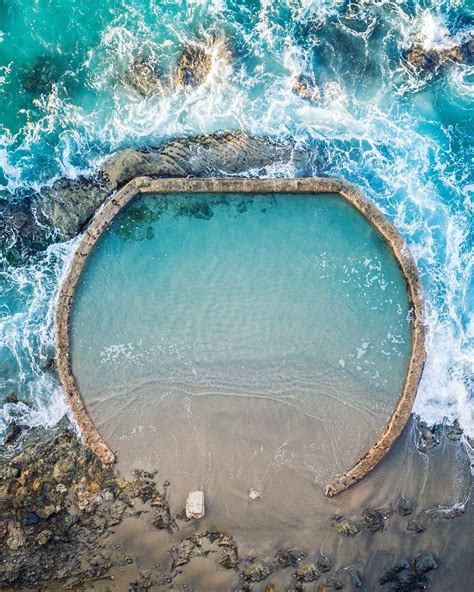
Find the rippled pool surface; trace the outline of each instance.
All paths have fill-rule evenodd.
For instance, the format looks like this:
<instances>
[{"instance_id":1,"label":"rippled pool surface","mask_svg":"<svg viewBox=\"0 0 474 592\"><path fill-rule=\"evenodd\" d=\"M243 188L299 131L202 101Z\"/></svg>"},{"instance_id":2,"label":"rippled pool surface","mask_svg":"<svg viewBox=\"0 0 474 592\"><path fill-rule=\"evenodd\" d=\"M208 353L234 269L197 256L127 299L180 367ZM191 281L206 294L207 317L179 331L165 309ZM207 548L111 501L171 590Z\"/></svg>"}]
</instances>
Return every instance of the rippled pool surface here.
<instances>
[{"instance_id":1,"label":"rippled pool surface","mask_svg":"<svg viewBox=\"0 0 474 592\"><path fill-rule=\"evenodd\" d=\"M450 46L473 29L474 15L471 3L454 0L412 0L404 2L366 2L287 0L279 2L217 0L146 2L142 0L105 0L97 5L85 0L38 2L31 0L0 0L0 191L2 200L24 199L59 177L95 173L100 162L115 149L159 144L172 137L231 128L292 140L321 155L317 163L302 172L284 163L259 174L285 176L303 174L340 176L360 186L398 228L408 244L419 267L426 300L428 332L428 359L414 410L431 422L458 416L464 429L473 436L471 389L473 345L472 206L472 111L474 99L473 64L452 63L436 72L418 73L409 68L403 55L415 43L427 48ZM28 426L55 425L66 409L52 366L54 305L59 280L74 247L73 243L58 244L17 268L3 262L0 278L0 435L3 439L12 421ZM176 90L146 99L126 83L126 73L134 59L148 59L164 77L169 77L186 42L215 34L229 38L233 59L220 64L206 83L188 92ZM306 101L292 92L295 76L302 74L315 81L321 94L317 102Z\"/></svg>"},{"instance_id":2,"label":"rippled pool surface","mask_svg":"<svg viewBox=\"0 0 474 592\"><path fill-rule=\"evenodd\" d=\"M126 207L96 245L81 277L73 307L71 326L72 368L90 416L126 471L138 466L150 470L156 466L184 491L202 484L213 500L217 489L239 488L245 492L249 475L258 475L259 485L275 491L277 482L314 482L320 485L355 462L382 431L404 385L410 351L411 328L406 283L391 251L368 221L339 195L172 195L139 197Z\"/></svg>"}]
</instances>

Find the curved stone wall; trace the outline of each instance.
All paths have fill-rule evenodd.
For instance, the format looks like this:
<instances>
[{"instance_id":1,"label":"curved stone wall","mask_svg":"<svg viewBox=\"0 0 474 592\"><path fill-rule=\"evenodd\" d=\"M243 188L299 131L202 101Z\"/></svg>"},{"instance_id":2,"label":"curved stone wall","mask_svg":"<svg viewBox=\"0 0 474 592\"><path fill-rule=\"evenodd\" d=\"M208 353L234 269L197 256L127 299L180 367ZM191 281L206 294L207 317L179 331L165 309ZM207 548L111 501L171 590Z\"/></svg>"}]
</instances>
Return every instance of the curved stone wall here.
<instances>
[{"instance_id":1,"label":"curved stone wall","mask_svg":"<svg viewBox=\"0 0 474 592\"><path fill-rule=\"evenodd\" d=\"M145 193L308 193L338 193L364 215L373 225L388 243L405 277L413 316L411 355L404 387L384 430L356 464L327 484L324 491L327 496L331 497L345 490L367 474L387 453L409 419L426 356L424 343L425 331L423 323L423 301L417 268L406 244L394 225L385 218L375 205L370 202L352 185L342 180L331 178L263 179L194 179L186 178L154 179L147 177L137 177L108 199L96 213L80 242L64 277L59 293L56 317L56 354L59 377L69 405L86 442L103 463L114 462L114 454L103 440L88 415L72 371L70 348L70 321L74 295L83 268L96 242L117 214L136 196Z\"/></svg>"}]
</instances>

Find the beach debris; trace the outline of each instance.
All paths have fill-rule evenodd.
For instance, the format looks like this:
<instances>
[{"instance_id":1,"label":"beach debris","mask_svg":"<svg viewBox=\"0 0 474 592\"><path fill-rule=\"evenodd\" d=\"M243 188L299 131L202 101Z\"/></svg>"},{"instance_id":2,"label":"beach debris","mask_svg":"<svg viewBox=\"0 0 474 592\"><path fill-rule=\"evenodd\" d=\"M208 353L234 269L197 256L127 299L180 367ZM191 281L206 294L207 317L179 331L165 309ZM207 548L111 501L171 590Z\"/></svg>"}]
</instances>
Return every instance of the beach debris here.
<instances>
[{"instance_id":1,"label":"beach debris","mask_svg":"<svg viewBox=\"0 0 474 592\"><path fill-rule=\"evenodd\" d=\"M249 495L250 499L254 501L261 499L261 493L257 490L253 488L251 488L248 495Z\"/></svg>"},{"instance_id":2,"label":"beach debris","mask_svg":"<svg viewBox=\"0 0 474 592\"><path fill-rule=\"evenodd\" d=\"M199 519L205 516L205 511L204 492L200 490L189 492L186 503L186 514L187 518Z\"/></svg>"}]
</instances>

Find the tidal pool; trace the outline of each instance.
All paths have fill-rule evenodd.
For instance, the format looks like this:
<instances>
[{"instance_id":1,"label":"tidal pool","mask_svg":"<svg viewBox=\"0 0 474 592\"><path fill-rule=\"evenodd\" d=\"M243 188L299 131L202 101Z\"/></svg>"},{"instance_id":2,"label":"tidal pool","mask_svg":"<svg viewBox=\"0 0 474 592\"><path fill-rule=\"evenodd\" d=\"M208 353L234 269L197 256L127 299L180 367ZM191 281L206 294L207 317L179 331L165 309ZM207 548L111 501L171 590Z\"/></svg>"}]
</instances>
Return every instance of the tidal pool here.
<instances>
[{"instance_id":1,"label":"tidal pool","mask_svg":"<svg viewBox=\"0 0 474 592\"><path fill-rule=\"evenodd\" d=\"M388 245L363 215L338 194L154 194L138 196L124 208L97 242L80 277L70 320L72 369L89 415L109 447L117 453L119 467L127 474L132 468L159 469L159 478L171 480L173 501L182 504L189 490L204 488L210 514L225 521L226 526L240 526L249 503L248 490L254 487L262 493L257 521L267 522L278 513L280 525L298 525L309 502L333 476L344 472L365 452L385 426L403 389L411 350L411 323L406 281Z\"/></svg>"}]
</instances>

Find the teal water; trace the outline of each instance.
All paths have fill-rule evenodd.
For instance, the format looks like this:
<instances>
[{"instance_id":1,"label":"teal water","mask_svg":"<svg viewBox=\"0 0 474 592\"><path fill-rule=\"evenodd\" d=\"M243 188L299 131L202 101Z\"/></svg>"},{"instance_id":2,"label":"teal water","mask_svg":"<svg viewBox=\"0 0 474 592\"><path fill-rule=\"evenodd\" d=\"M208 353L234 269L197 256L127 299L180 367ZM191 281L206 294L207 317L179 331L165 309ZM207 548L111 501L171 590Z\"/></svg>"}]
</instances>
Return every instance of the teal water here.
<instances>
[{"instance_id":1,"label":"teal water","mask_svg":"<svg viewBox=\"0 0 474 592\"><path fill-rule=\"evenodd\" d=\"M144 196L131 203L99 240L80 279L71 319L71 355L73 372L91 418L126 470L141 466L151 470L155 464L176 484L176 473L187 473L181 492L201 482L210 496L225 485L207 474L225 455L233 486L250 473L267 474L270 489L275 489L270 467L255 458L255 438L272 455L289 444L283 417L294 426L291 439L294 450L306 450L306 457L292 462L294 478L306 479L309 466L320 487L331 476L355 463L384 428L404 385L411 346L411 326L406 284L392 252L368 221L339 195L296 195L250 196L238 195ZM232 418L226 438L214 443L212 434L200 432L203 421L212 428ZM192 466L187 469L184 451L193 449Z\"/></svg>"},{"instance_id":2,"label":"teal water","mask_svg":"<svg viewBox=\"0 0 474 592\"><path fill-rule=\"evenodd\" d=\"M300 171L284 164L258 173L265 175L321 174L338 175L361 186L367 196L379 206L403 234L418 264L426 297L428 332L428 359L415 408L429 423L457 417L472 436L473 283L472 266L472 109L474 98L472 64L452 64L437 74L420 75L408 68L402 52L415 42L429 47L449 44L463 38L473 27L474 14L470 3L451 0L409 0L402 2L366 2L286 0L278 2L220 0L152 3L141 0L107 0L93 6L84 0L38 2L31 0L1 0L0 5L0 185L2 199L20 199L60 177L94 172L102 159L119 147L154 145L180 134L192 134L230 127L292 139L323 155L311 169ZM54 425L66 410L52 367L54 301L59 281L75 242L55 245L24 266L12 268L3 262L0 278L0 399L3 403L0 424L2 438L13 421L26 426ZM134 57L148 59L164 77L169 76L186 41L214 33L228 37L232 51L231 61L218 64L207 83L188 93L171 91L145 99L126 83L126 74ZM315 79L322 97L316 104L305 101L291 92L295 75L302 73Z\"/></svg>"}]
</instances>

